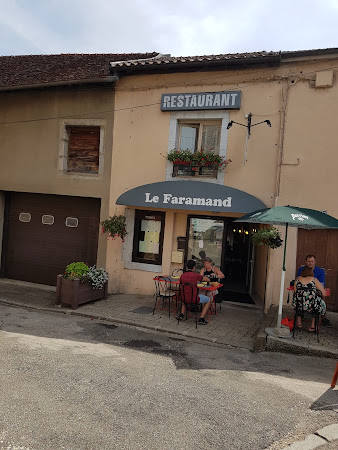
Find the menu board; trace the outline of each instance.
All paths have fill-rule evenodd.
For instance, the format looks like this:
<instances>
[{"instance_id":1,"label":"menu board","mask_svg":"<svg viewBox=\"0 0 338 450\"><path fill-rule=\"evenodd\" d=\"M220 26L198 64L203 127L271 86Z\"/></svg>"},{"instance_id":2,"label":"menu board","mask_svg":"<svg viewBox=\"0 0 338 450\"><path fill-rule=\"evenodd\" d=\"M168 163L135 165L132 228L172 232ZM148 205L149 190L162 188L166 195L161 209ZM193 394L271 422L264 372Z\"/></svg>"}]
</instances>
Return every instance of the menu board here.
<instances>
[{"instance_id":1,"label":"menu board","mask_svg":"<svg viewBox=\"0 0 338 450\"><path fill-rule=\"evenodd\" d=\"M146 253L159 254L159 246L161 226L161 221L151 220L141 220L141 229L144 233L144 240L139 241L139 252Z\"/></svg>"},{"instance_id":2,"label":"menu board","mask_svg":"<svg viewBox=\"0 0 338 450\"><path fill-rule=\"evenodd\" d=\"M151 220L142 220L141 223L141 231L157 232L159 233L161 229L161 221Z\"/></svg>"}]
</instances>

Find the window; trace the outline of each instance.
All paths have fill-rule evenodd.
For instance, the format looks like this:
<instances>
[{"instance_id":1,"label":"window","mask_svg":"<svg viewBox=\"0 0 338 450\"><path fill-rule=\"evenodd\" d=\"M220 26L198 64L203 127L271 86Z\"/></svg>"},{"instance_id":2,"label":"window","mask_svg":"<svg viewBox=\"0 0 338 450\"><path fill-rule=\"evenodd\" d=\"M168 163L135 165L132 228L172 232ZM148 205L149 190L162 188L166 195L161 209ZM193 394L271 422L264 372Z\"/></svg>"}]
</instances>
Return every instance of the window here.
<instances>
[{"instance_id":1,"label":"window","mask_svg":"<svg viewBox=\"0 0 338 450\"><path fill-rule=\"evenodd\" d=\"M224 110L220 111L216 110L195 110L190 111L171 111L170 116L168 147L168 153L174 149L186 151L196 152L202 149L206 151L212 151L221 157L226 159L227 155L228 139L228 133L227 126L230 120L229 112ZM185 179L192 176L197 180L201 182L210 182L223 185L225 175L224 170L212 170L205 166L194 167L197 171L186 165L177 165L168 160L166 168L166 180L170 181L178 177Z\"/></svg>"},{"instance_id":2,"label":"window","mask_svg":"<svg viewBox=\"0 0 338 450\"><path fill-rule=\"evenodd\" d=\"M144 263L162 265L162 253L163 245L164 227L165 213L163 212L144 211L136 210L135 215L134 235L133 248L132 261Z\"/></svg>"},{"instance_id":3,"label":"window","mask_svg":"<svg viewBox=\"0 0 338 450\"><path fill-rule=\"evenodd\" d=\"M50 215L43 215L42 218L42 224L51 225L55 224L54 223L54 216Z\"/></svg>"},{"instance_id":4,"label":"window","mask_svg":"<svg viewBox=\"0 0 338 450\"><path fill-rule=\"evenodd\" d=\"M73 217L67 217L65 223L67 227L78 227L78 219Z\"/></svg>"},{"instance_id":5,"label":"window","mask_svg":"<svg viewBox=\"0 0 338 450\"><path fill-rule=\"evenodd\" d=\"M99 173L100 140L100 126L67 126L66 130L68 138L67 172L84 173L92 173L96 174Z\"/></svg>"},{"instance_id":6,"label":"window","mask_svg":"<svg viewBox=\"0 0 338 450\"><path fill-rule=\"evenodd\" d=\"M210 150L219 155L221 130L221 121L205 121L201 122L195 121L188 122L184 121L179 122L178 139L178 148L181 150L189 150L194 153L202 149L206 151Z\"/></svg>"},{"instance_id":7,"label":"window","mask_svg":"<svg viewBox=\"0 0 338 450\"><path fill-rule=\"evenodd\" d=\"M31 214L29 213L21 212L19 215L19 221L21 222L25 222L27 223L31 221Z\"/></svg>"}]
</instances>

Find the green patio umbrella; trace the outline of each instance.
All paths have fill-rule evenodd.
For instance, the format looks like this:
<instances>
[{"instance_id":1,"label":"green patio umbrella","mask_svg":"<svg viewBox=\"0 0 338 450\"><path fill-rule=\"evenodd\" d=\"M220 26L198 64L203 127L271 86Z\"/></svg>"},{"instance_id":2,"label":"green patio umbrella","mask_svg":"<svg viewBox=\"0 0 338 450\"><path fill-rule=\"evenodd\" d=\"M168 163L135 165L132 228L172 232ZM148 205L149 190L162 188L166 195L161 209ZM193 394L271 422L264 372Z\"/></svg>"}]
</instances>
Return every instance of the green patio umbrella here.
<instances>
[{"instance_id":1,"label":"green patio umbrella","mask_svg":"<svg viewBox=\"0 0 338 450\"><path fill-rule=\"evenodd\" d=\"M257 223L275 225L286 225L284 244L284 249L283 262L278 313L277 328L281 328L282 313L283 295L285 276L285 262L288 228L289 226L308 229L338 229L338 220L326 213L310 209L291 206L280 206L255 211L235 220L235 222Z\"/></svg>"}]
</instances>

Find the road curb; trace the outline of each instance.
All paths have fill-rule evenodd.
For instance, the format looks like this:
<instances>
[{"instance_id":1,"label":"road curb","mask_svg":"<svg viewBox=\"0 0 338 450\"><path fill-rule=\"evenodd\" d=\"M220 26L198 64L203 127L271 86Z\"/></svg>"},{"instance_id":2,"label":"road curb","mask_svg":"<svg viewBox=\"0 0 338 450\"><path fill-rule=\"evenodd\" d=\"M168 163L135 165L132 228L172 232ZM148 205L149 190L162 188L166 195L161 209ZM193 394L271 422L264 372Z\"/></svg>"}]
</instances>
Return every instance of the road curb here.
<instances>
[{"instance_id":1,"label":"road curb","mask_svg":"<svg viewBox=\"0 0 338 450\"><path fill-rule=\"evenodd\" d=\"M266 328L272 327L275 322L277 308L272 305L269 310L267 314L266 314L263 322L256 336L255 342L254 345L254 351L262 351L266 350L267 338L265 331Z\"/></svg>"},{"instance_id":2,"label":"road curb","mask_svg":"<svg viewBox=\"0 0 338 450\"><path fill-rule=\"evenodd\" d=\"M322 428L314 433L309 435L304 439L300 441L297 441L282 448L282 450L290 449L293 450L310 450L318 448L329 444L338 441L338 424L332 424Z\"/></svg>"},{"instance_id":3,"label":"road curb","mask_svg":"<svg viewBox=\"0 0 338 450\"><path fill-rule=\"evenodd\" d=\"M187 335L185 331L182 332L178 331L177 332L164 329L158 326L150 326L116 318L108 318L101 315L92 314L71 310L60 310L57 306L53 308L49 307L36 307L18 302L12 302L0 299L0 304L7 306L17 307L39 311L49 312L66 315L70 315L84 317L97 320L102 320L107 322L135 327L151 331L169 335L171 337L201 344L207 344L215 347L224 348L230 348L243 349L249 351L247 348L217 341L215 338L209 340L207 337L191 336Z\"/></svg>"}]
</instances>

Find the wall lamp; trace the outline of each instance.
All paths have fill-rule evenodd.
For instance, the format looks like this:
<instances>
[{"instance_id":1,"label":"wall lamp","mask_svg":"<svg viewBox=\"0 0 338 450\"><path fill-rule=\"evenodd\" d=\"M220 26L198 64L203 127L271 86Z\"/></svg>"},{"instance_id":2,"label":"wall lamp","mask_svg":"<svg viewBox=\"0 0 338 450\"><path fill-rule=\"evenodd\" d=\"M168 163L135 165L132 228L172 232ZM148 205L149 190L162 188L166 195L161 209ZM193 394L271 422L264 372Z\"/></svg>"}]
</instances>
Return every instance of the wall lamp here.
<instances>
[{"instance_id":1,"label":"wall lamp","mask_svg":"<svg viewBox=\"0 0 338 450\"><path fill-rule=\"evenodd\" d=\"M230 129L231 128L233 124L237 124L241 126L247 127L248 131L248 135L250 136L251 132L251 127L258 125L258 124L267 123L268 126L271 127L271 123L270 120L266 120L253 124L251 123L252 119L252 113L250 113L244 117L247 117L248 121L246 125L233 121L233 120L228 123L227 128L228 129Z\"/></svg>"},{"instance_id":2,"label":"wall lamp","mask_svg":"<svg viewBox=\"0 0 338 450\"><path fill-rule=\"evenodd\" d=\"M260 124L265 123L271 128L271 124L270 120L266 120L253 124L252 123L252 114L251 112L248 114L244 116L247 118L247 124L243 124L233 121L233 120L228 123L227 128L227 130L231 128L233 124L237 124L241 126L243 126L247 128L247 133L245 146L244 153L244 166L246 165L247 159L247 153L248 141L251 134L251 129L252 127Z\"/></svg>"}]
</instances>

